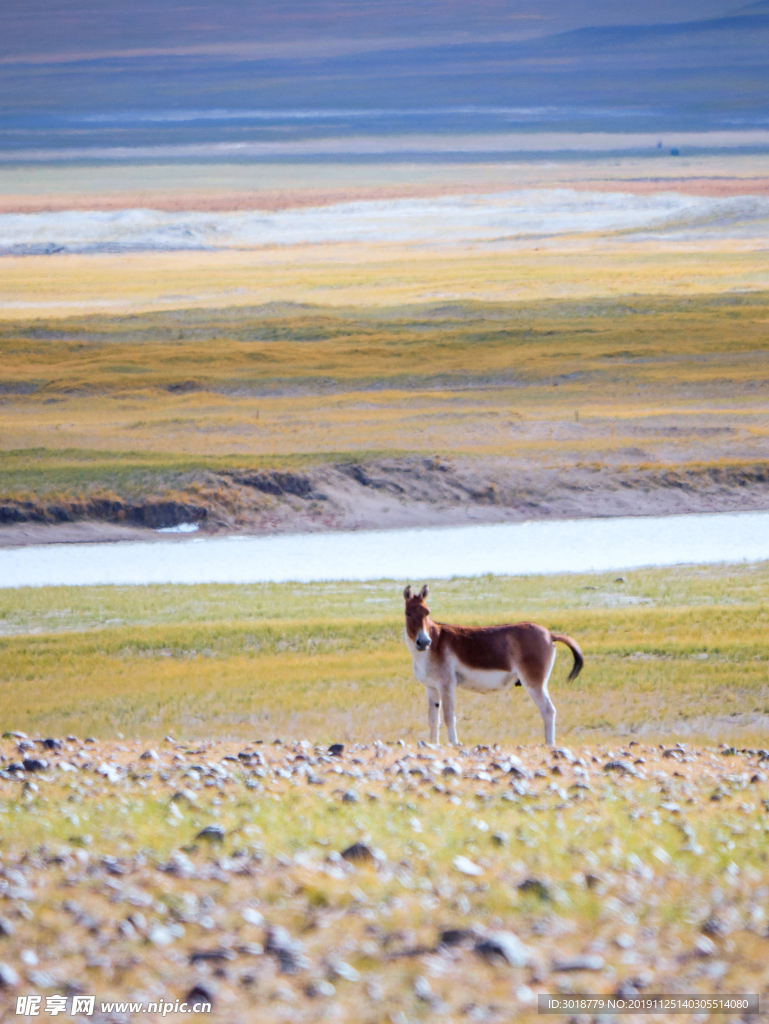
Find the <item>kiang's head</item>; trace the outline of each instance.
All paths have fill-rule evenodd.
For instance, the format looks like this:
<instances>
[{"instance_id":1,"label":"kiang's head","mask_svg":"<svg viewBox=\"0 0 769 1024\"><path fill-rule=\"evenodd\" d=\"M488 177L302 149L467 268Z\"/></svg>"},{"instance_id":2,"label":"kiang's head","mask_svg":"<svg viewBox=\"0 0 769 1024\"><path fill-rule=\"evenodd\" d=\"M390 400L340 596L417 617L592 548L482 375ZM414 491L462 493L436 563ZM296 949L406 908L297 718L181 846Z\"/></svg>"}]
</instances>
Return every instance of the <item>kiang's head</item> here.
<instances>
[{"instance_id":1,"label":"kiang's head","mask_svg":"<svg viewBox=\"0 0 769 1024\"><path fill-rule=\"evenodd\" d=\"M403 593L405 604L406 630L409 637L415 644L419 651L426 651L431 645L432 641L426 628L425 621L429 615L429 609L425 602L428 595L428 588L425 584L418 594L414 594L410 586L406 587Z\"/></svg>"}]
</instances>

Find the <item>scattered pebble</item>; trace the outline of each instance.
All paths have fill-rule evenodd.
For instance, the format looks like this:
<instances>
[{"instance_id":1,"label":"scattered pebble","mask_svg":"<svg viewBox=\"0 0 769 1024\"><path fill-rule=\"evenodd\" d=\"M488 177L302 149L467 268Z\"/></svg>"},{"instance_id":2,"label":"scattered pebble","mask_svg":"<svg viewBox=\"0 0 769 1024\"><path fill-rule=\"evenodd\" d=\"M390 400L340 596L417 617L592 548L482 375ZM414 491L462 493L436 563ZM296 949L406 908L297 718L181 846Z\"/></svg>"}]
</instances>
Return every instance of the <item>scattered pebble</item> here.
<instances>
[{"instance_id":1,"label":"scattered pebble","mask_svg":"<svg viewBox=\"0 0 769 1024\"><path fill-rule=\"evenodd\" d=\"M348 847L341 853L341 857L346 860L352 862L370 862L374 860L374 855L370 847L363 843L357 842Z\"/></svg>"},{"instance_id":2,"label":"scattered pebble","mask_svg":"<svg viewBox=\"0 0 769 1024\"><path fill-rule=\"evenodd\" d=\"M245 907L242 912L242 916L243 920L252 925L257 926L262 926L264 923L264 916L257 910L250 907Z\"/></svg>"},{"instance_id":3,"label":"scattered pebble","mask_svg":"<svg viewBox=\"0 0 769 1024\"><path fill-rule=\"evenodd\" d=\"M541 879L530 877L518 884L518 890L527 894L532 894L536 896L540 899L546 901L551 899L551 893L549 885Z\"/></svg>"},{"instance_id":4,"label":"scattered pebble","mask_svg":"<svg viewBox=\"0 0 769 1024\"><path fill-rule=\"evenodd\" d=\"M329 998L336 994L336 989L330 982L321 979L309 983L305 988L305 994L310 998L324 997Z\"/></svg>"},{"instance_id":5,"label":"scattered pebble","mask_svg":"<svg viewBox=\"0 0 769 1024\"><path fill-rule=\"evenodd\" d=\"M163 925L157 924L152 927L148 933L148 939L153 945L160 946L167 946L174 942L175 937L171 930Z\"/></svg>"},{"instance_id":6,"label":"scattered pebble","mask_svg":"<svg viewBox=\"0 0 769 1024\"><path fill-rule=\"evenodd\" d=\"M288 1013L333 1018L341 1009L360 1020L401 1003L410 1022L415 1009L479 1022L511 1019L536 1003L535 990L582 990L564 974L605 970L606 983L621 994L664 990L672 970L710 991L735 961L752 971L748 942L765 942L764 890L769 883L761 857L769 795L762 791L766 752L723 749L716 765L713 752L627 743L624 747L505 751L491 745L450 751L423 745L352 744L337 755L320 746L286 740L278 745L170 741L152 753L132 741L57 749L34 737L23 756L47 765L34 776L15 750L26 738L8 736L0 766L0 809L4 823L0 879L0 939L9 975L0 965L0 987L54 992L65 985L54 958L138 989L153 983L176 995L200 985L195 1002L219 1002L231 1020L245 1019L255 997L268 1024ZM678 892L684 876L699 918L679 922L680 945L674 948L660 923L668 894ZM486 961L498 972L527 968L526 985L514 974L498 1008L478 994L465 998L465 987L486 976ZM27 850L20 849L10 821L61 815L65 831L46 834ZM60 905L74 956L52 938L40 939L40 909ZM576 931L586 889L598 915L595 941ZM144 827L138 810L155 819L158 855ZM500 884L514 898L485 909ZM88 989L73 966L66 991ZM464 853L451 859L447 822ZM559 838L568 854L568 869L558 859ZM457 913L460 923L450 928L442 915ZM50 765L31 751L51 750Z\"/></svg>"},{"instance_id":7,"label":"scattered pebble","mask_svg":"<svg viewBox=\"0 0 769 1024\"><path fill-rule=\"evenodd\" d=\"M505 960L510 966L519 968L527 966L533 962L533 955L531 950L524 945L514 933L507 931L494 931L479 939L475 946L475 951L481 956L490 960Z\"/></svg>"},{"instance_id":8,"label":"scattered pebble","mask_svg":"<svg viewBox=\"0 0 769 1024\"><path fill-rule=\"evenodd\" d=\"M479 876L483 874L483 869L468 858L461 855L454 858L452 863L456 870L463 874L471 876Z\"/></svg>"},{"instance_id":9,"label":"scattered pebble","mask_svg":"<svg viewBox=\"0 0 769 1024\"><path fill-rule=\"evenodd\" d=\"M198 833L196 838L203 839L213 842L222 842L225 837L225 830L221 825L215 824L209 824Z\"/></svg>"},{"instance_id":10,"label":"scattered pebble","mask_svg":"<svg viewBox=\"0 0 769 1024\"><path fill-rule=\"evenodd\" d=\"M562 958L555 957L552 962L552 970L558 972L589 971L600 971L604 966L604 959L600 955L594 954Z\"/></svg>"},{"instance_id":11,"label":"scattered pebble","mask_svg":"<svg viewBox=\"0 0 769 1024\"><path fill-rule=\"evenodd\" d=\"M18 986L20 982L19 975L11 966L4 962L0 962L0 988L14 988Z\"/></svg>"}]
</instances>

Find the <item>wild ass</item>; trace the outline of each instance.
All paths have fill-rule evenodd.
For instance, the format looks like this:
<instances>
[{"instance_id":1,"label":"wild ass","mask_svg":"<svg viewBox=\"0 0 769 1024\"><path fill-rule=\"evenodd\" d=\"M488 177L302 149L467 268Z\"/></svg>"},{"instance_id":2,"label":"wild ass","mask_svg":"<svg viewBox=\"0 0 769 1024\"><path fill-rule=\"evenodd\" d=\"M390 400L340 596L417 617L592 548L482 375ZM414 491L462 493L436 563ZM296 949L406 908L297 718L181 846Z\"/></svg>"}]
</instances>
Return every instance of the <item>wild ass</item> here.
<instances>
[{"instance_id":1,"label":"wild ass","mask_svg":"<svg viewBox=\"0 0 769 1024\"><path fill-rule=\"evenodd\" d=\"M528 622L487 627L466 627L433 622L425 601L429 590L426 584L416 596L408 585L404 590L406 627L405 638L412 655L414 675L427 689L430 742L439 743L441 705L450 743L458 746L455 712L455 688L459 687L480 693L507 691L514 685L523 685L539 710L545 726L545 743L554 746L556 711L548 693L548 682L556 657L554 642L562 642L571 649L575 660L567 681L575 680L585 661L578 645L570 636L554 633L539 625Z\"/></svg>"}]
</instances>

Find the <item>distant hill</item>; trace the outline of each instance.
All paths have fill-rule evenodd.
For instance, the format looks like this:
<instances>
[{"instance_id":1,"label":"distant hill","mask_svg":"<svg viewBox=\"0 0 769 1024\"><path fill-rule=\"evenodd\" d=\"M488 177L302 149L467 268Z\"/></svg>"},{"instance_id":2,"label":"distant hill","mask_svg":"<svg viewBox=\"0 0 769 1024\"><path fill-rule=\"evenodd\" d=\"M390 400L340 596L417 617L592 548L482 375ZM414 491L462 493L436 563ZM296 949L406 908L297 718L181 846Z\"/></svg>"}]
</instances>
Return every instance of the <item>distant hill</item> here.
<instances>
[{"instance_id":1,"label":"distant hill","mask_svg":"<svg viewBox=\"0 0 769 1024\"><path fill-rule=\"evenodd\" d=\"M259 4L234 1L179 8L168 0L134 0L111 7L84 0L80 20L56 41L42 20L33 39L27 21L46 6L41 0L10 0L0 62L0 151L27 147L172 144L385 133L525 130L679 131L769 126L769 0L735 10L720 0L644 4L643 24L606 23L610 15L627 22L629 5L613 0L582 2L480 0L476 5L383 3L345 5L329 3ZM675 12L719 15L672 21ZM582 22L554 32L567 18Z\"/></svg>"}]
</instances>

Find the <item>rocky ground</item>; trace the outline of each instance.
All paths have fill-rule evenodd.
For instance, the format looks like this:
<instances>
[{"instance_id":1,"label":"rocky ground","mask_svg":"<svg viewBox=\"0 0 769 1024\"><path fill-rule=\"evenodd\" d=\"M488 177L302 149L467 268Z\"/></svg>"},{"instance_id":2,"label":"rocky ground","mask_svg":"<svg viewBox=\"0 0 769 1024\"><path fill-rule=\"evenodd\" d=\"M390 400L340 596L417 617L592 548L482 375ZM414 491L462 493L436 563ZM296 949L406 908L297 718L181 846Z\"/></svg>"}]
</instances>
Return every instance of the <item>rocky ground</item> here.
<instances>
[{"instance_id":1,"label":"rocky ground","mask_svg":"<svg viewBox=\"0 0 769 1024\"><path fill-rule=\"evenodd\" d=\"M550 750L540 747L454 749L396 743L328 747L280 740L186 743L169 737L153 750L139 742L4 735L0 774L0 998L3 1020L16 1020L16 997L96 995L95 1021L158 1020L159 1012L101 1010L102 1002L211 1001L213 1021L400 1023L422 1020L500 1022L535 1013L538 993L759 993L769 998L768 752L761 750L663 748L637 745ZM720 1020L746 1020L737 1010Z\"/></svg>"},{"instance_id":2,"label":"rocky ground","mask_svg":"<svg viewBox=\"0 0 769 1024\"><path fill-rule=\"evenodd\" d=\"M648 469L606 466L567 467L560 469L523 469L507 458L409 457L321 465L300 471L240 470L201 473L173 493L141 501L94 496L72 500L7 501L0 505L0 547L57 542L115 541L154 538L158 528L196 522L206 533L260 533L425 527L522 521L532 519L764 510L769 506L769 469L766 464Z\"/></svg>"}]
</instances>

